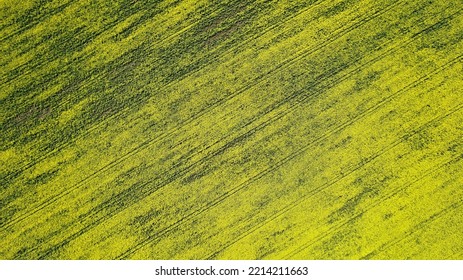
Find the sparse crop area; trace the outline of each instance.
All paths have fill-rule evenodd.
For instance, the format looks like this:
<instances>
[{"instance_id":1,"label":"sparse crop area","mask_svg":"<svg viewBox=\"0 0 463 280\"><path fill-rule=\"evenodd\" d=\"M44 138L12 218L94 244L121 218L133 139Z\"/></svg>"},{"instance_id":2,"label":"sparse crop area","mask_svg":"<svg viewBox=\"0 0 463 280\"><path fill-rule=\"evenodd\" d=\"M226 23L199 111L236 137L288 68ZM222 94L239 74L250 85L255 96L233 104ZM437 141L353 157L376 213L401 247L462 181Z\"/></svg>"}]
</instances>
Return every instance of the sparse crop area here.
<instances>
[{"instance_id":1,"label":"sparse crop area","mask_svg":"<svg viewBox=\"0 0 463 280\"><path fill-rule=\"evenodd\" d=\"M171 0L147 1L125 0L0 0L0 259L463 259L463 2L459 0L402 1L382 0L259 0L251 1Z\"/></svg>"}]
</instances>

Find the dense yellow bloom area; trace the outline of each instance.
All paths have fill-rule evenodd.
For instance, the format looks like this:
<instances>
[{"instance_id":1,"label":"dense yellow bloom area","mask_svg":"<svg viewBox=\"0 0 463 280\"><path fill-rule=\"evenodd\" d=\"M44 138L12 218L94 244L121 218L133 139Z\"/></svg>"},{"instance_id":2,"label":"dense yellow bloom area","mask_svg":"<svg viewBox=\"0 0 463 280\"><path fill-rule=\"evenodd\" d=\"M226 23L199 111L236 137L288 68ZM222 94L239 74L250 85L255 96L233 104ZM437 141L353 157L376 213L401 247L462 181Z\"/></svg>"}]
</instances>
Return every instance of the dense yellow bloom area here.
<instances>
[{"instance_id":1,"label":"dense yellow bloom area","mask_svg":"<svg viewBox=\"0 0 463 280\"><path fill-rule=\"evenodd\" d=\"M142 1L120 0L37 1L1 0L0 5L0 259L463 259L463 186L463 1L407 1L377 0L229 1Z\"/></svg>"}]
</instances>

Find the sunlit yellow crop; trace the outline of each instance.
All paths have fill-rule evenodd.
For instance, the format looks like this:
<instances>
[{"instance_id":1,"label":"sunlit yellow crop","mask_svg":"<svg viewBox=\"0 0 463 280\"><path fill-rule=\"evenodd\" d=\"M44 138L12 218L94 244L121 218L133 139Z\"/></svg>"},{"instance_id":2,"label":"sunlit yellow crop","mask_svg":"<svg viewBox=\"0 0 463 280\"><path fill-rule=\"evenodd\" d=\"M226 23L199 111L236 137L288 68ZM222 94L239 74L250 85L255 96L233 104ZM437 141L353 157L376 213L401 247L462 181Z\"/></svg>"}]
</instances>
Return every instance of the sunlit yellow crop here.
<instances>
[{"instance_id":1,"label":"sunlit yellow crop","mask_svg":"<svg viewBox=\"0 0 463 280\"><path fill-rule=\"evenodd\" d=\"M0 69L0 259L462 259L463 147L463 1L326 0L284 1L124 1L27 1L0 1Z\"/></svg>"}]
</instances>

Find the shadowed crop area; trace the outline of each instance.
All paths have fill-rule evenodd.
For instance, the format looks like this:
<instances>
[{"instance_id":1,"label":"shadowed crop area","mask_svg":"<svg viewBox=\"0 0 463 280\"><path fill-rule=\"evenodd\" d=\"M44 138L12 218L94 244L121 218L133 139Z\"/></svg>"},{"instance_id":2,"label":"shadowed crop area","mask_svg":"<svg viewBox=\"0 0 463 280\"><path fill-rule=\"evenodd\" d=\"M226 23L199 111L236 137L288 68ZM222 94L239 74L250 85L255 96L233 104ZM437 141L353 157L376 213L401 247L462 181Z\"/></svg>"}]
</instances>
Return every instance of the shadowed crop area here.
<instances>
[{"instance_id":1,"label":"shadowed crop area","mask_svg":"<svg viewBox=\"0 0 463 280\"><path fill-rule=\"evenodd\" d=\"M147 1L125 0L0 0L0 259L463 259L463 2L459 0L257 0L253 1L173 0Z\"/></svg>"}]
</instances>

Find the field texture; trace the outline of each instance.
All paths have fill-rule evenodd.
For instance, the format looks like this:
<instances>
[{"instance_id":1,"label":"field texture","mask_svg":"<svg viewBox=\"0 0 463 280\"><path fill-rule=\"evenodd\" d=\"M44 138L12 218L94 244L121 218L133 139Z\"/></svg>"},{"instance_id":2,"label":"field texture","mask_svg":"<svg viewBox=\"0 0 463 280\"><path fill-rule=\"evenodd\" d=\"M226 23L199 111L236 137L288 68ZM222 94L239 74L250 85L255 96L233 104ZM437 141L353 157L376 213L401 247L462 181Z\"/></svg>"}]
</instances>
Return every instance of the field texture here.
<instances>
[{"instance_id":1,"label":"field texture","mask_svg":"<svg viewBox=\"0 0 463 280\"><path fill-rule=\"evenodd\" d=\"M463 259L463 0L256 0L252 1L172 0L148 1L124 0L0 0L0 259Z\"/></svg>"}]
</instances>

